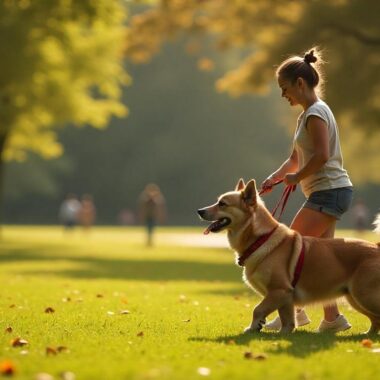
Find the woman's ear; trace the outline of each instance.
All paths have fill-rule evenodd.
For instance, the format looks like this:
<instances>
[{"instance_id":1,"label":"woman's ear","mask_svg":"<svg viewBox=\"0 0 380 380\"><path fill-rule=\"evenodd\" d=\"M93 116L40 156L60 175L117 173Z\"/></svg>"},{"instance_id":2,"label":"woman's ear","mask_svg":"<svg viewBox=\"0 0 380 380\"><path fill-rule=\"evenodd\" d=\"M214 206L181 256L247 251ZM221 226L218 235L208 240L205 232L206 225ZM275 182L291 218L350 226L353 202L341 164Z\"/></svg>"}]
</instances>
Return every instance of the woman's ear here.
<instances>
[{"instance_id":1,"label":"woman's ear","mask_svg":"<svg viewBox=\"0 0 380 380\"><path fill-rule=\"evenodd\" d=\"M305 81L302 77L298 77L296 81L296 84L299 89L304 89L305 85Z\"/></svg>"}]
</instances>

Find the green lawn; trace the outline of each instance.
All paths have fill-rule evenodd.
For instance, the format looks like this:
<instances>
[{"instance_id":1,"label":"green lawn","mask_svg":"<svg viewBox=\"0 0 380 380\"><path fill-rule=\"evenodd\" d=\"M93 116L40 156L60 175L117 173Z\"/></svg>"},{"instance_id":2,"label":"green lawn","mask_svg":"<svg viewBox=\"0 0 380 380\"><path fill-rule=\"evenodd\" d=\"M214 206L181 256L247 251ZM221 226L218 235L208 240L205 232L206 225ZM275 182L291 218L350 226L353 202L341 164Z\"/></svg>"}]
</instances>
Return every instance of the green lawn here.
<instances>
[{"instance_id":1,"label":"green lawn","mask_svg":"<svg viewBox=\"0 0 380 380\"><path fill-rule=\"evenodd\" d=\"M322 314L320 305L307 308L313 323L286 337L271 333L247 336L240 333L250 322L253 307L260 299L241 282L241 269L235 266L232 252L227 249L183 246L175 245L172 233L185 234L191 237L196 233L204 240L200 229L160 229L156 248L145 248L143 231L137 228L96 228L88 235L79 230L69 234L56 227L5 227L2 232L0 277L1 281L0 300L0 366L9 360L15 369L14 379L35 379L38 373L48 373L55 379L71 379L65 372L73 372L77 380L160 379L295 379L299 380L332 379L374 379L380 371L380 339L373 342L372 347L363 347L361 333L369 327L368 320L343 303L341 308L354 327L349 331L335 336L314 333ZM12 347L12 341L19 336L29 343L22 347ZM369 232L365 238L376 241L376 236ZM348 231L341 231L339 235L354 235ZM52 313L45 313L46 308L55 309ZM66 347L60 352L56 349L61 346Z\"/></svg>"}]
</instances>

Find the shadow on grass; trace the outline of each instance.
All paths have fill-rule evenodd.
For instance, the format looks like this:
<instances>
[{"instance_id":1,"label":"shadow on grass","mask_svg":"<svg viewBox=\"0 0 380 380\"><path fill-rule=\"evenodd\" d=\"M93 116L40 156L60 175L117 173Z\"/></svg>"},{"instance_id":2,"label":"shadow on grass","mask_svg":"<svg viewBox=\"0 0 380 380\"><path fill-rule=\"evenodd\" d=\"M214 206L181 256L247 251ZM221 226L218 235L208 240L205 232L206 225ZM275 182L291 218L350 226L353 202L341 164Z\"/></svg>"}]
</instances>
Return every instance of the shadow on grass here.
<instances>
[{"instance_id":1,"label":"shadow on grass","mask_svg":"<svg viewBox=\"0 0 380 380\"><path fill-rule=\"evenodd\" d=\"M273 343L270 348L265 350L268 355L277 354L285 354L300 358L304 358L315 353L332 349L338 342L355 342L359 343L368 336L364 334L338 335L305 331L295 331L294 333L285 335L269 332L232 335L219 337L212 339L199 337L189 338L190 341L197 342L211 342L229 345L233 342L233 344L247 346L253 341L268 341Z\"/></svg>"},{"instance_id":2,"label":"shadow on grass","mask_svg":"<svg viewBox=\"0 0 380 380\"><path fill-rule=\"evenodd\" d=\"M72 254L67 254L61 248L58 253L51 247L42 246L33 248L33 250L19 248L9 249L4 253L0 255L0 263L34 263L39 262L44 263L51 262L51 271L37 269L25 270L25 267L12 269L19 274L45 276L57 276L80 279L102 279L153 281L190 281L233 282L242 283L240 270L232 264L224 263L181 260L180 256L176 259L155 259L151 257L138 259L106 257L76 256ZM73 267L68 269L67 265L61 269L53 262L68 262Z\"/></svg>"}]
</instances>

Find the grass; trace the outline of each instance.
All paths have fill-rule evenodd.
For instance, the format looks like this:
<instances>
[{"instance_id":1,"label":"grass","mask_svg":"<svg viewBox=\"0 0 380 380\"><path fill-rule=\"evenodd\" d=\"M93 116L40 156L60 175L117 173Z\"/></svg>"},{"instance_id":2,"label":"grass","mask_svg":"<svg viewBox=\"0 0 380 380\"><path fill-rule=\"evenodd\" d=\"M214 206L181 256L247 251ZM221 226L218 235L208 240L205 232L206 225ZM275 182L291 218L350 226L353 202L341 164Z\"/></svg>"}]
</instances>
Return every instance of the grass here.
<instances>
[{"instance_id":1,"label":"grass","mask_svg":"<svg viewBox=\"0 0 380 380\"><path fill-rule=\"evenodd\" d=\"M332 335L314 333L323 313L320 306L311 306L307 310L313 321L310 325L288 336L266 333L246 336L241 334L244 327L249 324L253 307L260 299L242 283L240 269L233 264L233 255L228 249L181 246L172 236L187 234L191 239L198 234L200 239L206 239L199 229L160 229L156 248L145 247L143 231L137 228L95 228L89 235L78 231L67 235L58 227L4 227L0 251L0 362L9 361L15 370L14 379L35 379L38 373L48 373L55 379L65 378L64 372L73 372L77 379L200 379L204 377L212 379L336 379L373 379L380 371L379 341L374 341L371 348L363 347L361 333L369 327L367 319L342 303L341 309L353 325L351 331ZM25 347L12 347L11 340L20 337L28 341ZM55 349L60 346L68 348L62 352L47 354L47 347ZM262 360L244 358L247 351L253 355L262 354ZM376 236L368 232L364 237L374 241ZM54 308L53 314L44 312L49 307ZM339 235L353 235L348 231L342 231ZM13 332L7 332L6 327L11 327ZM127 309L130 314L120 314Z\"/></svg>"}]
</instances>

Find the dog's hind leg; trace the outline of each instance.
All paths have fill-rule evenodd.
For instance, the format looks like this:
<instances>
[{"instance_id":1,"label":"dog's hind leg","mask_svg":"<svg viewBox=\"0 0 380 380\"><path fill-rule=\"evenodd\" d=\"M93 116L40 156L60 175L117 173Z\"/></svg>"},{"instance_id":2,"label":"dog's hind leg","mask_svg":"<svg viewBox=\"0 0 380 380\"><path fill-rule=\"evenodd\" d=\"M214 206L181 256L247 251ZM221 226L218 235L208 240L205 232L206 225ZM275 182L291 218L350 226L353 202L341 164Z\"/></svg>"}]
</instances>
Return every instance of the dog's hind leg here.
<instances>
[{"instance_id":1,"label":"dog's hind leg","mask_svg":"<svg viewBox=\"0 0 380 380\"><path fill-rule=\"evenodd\" d=\"M366 333L367 334L377 334L380 328L380 318L372 314L367 310L360 306L360 304L350 295L346 295L346 298L350 305L359 312L366 316L370 319L371 323L371 327L370 328Z\"/></svg>"}]
</instances>

